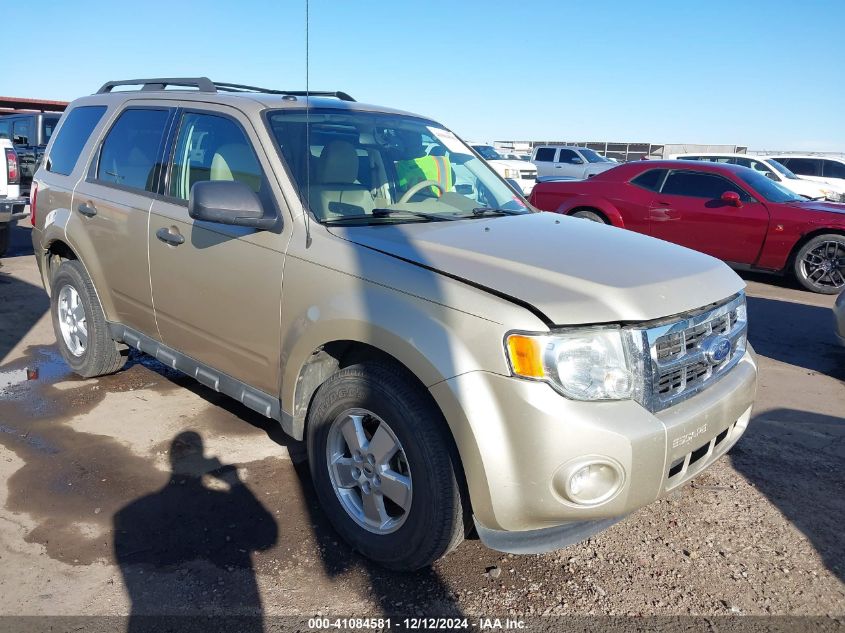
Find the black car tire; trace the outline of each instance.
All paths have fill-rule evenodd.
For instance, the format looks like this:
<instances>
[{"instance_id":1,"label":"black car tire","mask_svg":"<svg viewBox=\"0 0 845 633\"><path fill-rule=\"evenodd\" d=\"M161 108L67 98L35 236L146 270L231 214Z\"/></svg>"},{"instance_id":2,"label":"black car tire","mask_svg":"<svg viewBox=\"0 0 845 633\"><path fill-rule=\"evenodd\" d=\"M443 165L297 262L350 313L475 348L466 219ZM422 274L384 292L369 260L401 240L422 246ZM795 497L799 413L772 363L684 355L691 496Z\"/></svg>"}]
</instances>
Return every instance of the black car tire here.
<instances>
[{"instance_id":1,"label":"black car tire","mask_svg":"<svg viewBox=\"0 0 845 633\"><path fill-rule=\"evenodd\" d=\"M408 571L425 567L455 548L465 537L464 509L458 476L459 462L443 416L430 397L403 369L382 361L367 361L341 369L324 382L315 393L307 418L307 446L311 474L320 503L334 527L349 544L363 555L388 568ZM342 504L331 479L327 454L330 429L334 421L346 411L354 408L368 410L390 425L406 456L412 484L412 500L403 524L391 534L376 534L359 525Z\"/></svg>"},{"instance_id":2,"label":"black car tire","mask_svg":"<svg viewBox=\"0 0 845 633\"><path fill-rule=\"evenodd\" d=\"M51 286L51 313L54 330L60 352L64 359L74 372L85 378L89 378L113 373L125 365L126 359L121 353L117 343L111 338L104 313L90 278L81 263L75 260L67 260L62 262L52 279ZM70 349L64 339L59 322L59 297L64 286L71 286L79 296L80 303L84 310L87 329L87 345L82 355L75 355Z\"/></svg>"}]
</instances>

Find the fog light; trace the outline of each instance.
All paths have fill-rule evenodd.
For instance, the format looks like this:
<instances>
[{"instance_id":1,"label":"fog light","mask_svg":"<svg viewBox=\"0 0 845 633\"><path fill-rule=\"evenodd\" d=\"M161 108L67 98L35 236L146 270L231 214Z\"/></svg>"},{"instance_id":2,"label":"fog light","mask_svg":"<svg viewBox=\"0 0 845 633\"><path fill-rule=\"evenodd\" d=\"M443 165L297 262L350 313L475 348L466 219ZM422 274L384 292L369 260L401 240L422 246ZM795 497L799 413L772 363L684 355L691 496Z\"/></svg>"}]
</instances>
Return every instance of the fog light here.
<instances>
[{"instance_id":1,"label":"fog light","mask_svg":"<svg viewBox=\"0 0 845 633\"><path fill-rule=\"evenodd\" d=\"M565 479L565 496L573 502L582 505L594 505L604 502L614 495L620 488L623 480L622 475L618 468L609 462L594 461L586 463L582 462L572 468L567 469L567 475Z\"/></svg>"}]
</instances>

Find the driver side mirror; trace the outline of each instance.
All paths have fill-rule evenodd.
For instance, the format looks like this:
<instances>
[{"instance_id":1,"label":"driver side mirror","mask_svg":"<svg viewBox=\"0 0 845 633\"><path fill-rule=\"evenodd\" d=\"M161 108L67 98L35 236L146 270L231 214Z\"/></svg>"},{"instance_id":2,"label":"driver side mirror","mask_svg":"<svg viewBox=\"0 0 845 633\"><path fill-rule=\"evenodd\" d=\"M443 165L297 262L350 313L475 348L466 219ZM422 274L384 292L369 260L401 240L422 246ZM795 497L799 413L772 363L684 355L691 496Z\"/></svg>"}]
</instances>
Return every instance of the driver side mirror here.
<instances>
[{"instance_id":1,"label":"driver side mirror","mask_svg":"<svg viewBox=\"0 0 845 633\"><path fill-rule=\"evenodd\" d=\"M777 177L774 173L770 171L767 171L763 173L766 177L774 181L778 181Z\"/></svg>"},{"instance_id":2,"label":"driver side mirror","mask_svg":"<svg viewBox=\"0 0 845 633\"><path fill-rule=\"evenodd\" d=\"M263 206L257 195L243 182L218 180L219 181L202 181L194 183L190 191L188 205L189 216L193 219L222 224L249 227L260 229L271 229L276 225L277 217L265 217Z\"/></svg>"},{"instance_id":3,"label":"driver side mirror","mask_svg":"<svg viewBox=\"0 0 845 633\"><path fill-rule=\"evenodd\" d=\"M724 203L737 208L742 206L742 202L738 193L734 191L727 191L722 194L721 199Z\"/></svg>"},{"instance_id":4,"label":"driver side mirror","mask_svg":"<svg viewBox=\"0 0 845 633\"><path fill-rule=\"evenodd\" d=\"M570 161L571 164L574 164L579 165L584 163L583 159L579 157L573 157Z\"/></svg>"}]
</instances>

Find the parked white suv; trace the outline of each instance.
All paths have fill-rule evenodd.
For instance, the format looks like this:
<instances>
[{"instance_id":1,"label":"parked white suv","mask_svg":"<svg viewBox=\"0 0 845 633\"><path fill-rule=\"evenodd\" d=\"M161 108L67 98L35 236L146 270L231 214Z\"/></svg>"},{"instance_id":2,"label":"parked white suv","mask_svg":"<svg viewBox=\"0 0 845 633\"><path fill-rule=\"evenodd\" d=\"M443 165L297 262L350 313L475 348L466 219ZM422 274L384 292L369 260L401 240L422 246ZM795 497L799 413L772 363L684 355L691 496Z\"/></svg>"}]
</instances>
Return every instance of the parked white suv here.
<instances>
[{"instance_id":1,"label":"parked white suv","mask_svg":"<svg viewBox=\"0 0 845 633\"><path fill-rule=\"evenodd\" d=\"M617 166L616 162L609 159L588 148L572 146L552 146L544 145L535 147L532 154L532 162L537 168L537 177L541 179L557 177L580 179L585 179Z\"/></svg>"},{"instance_id":2,"label":"parked white suv","mask_svg":"<svg viewBox=\"0 0 845 633\"><path fill-rule=\"evenodd\" d=\"M776 160L802 178L822 183L835 188L839 195L834 201L845 202L845 157L824 157L808 155L799 155L775 155L766 157Z\"/></svg>"},{"instance_id":3,"label":"parked white suv","mask_svg":"<svg viewBox=\"0 0 845 633\"><path fill-rule=\"evenodd\" d=\"M536 181L537 175L537 169L530 163L517 159L509 159L502 156L496 148L491 145L481 144L474 144L470 146L501 176L506 179L515 181L526 196L530 194Z\"/></svg>"},{"instance_id":4,"label":"parked white suv","mask_svg":"<svg viewBox=\"0 0 845 633\"><path fill-rule=\"evenodd\" d=\"M754 169L793 192L811 199L825 199L833 201L842 201L845 196L845 186L817 182L800 177L775 158L732 153L712 153L704 154L696 153L670 154L669 159L697 160L720 163L735 164Z\"/></svg>"},{"instance_id":5,"label":"parked white suv","mask_svg":"<svg viewBox=\"0 0 845 633\"><path fill-rule=\"evenodd\" d=\"M5 138L0 138L0 158L3 162L0 172L0 256L4 255L8 247L14 218L23 215L20 213L15 213L16 209L21 209L29 202L20 196L20 166L17 154L10 140Z\"/></svg>"}]
</instances>

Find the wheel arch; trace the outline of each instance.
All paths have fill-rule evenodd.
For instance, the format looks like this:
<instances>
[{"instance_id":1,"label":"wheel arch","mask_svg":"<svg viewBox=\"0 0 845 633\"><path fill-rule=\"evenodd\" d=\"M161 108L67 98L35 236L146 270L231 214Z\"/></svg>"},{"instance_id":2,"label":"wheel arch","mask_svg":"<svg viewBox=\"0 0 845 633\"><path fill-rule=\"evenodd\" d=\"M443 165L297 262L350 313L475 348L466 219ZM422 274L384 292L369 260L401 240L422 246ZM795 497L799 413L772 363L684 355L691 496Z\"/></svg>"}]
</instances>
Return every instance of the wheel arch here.
<instances>
[{"instance_id":1,"label":"wheel arch","mask_svg":"<svg viewBox=\"0 0 845 633\"><path fill-rule=\"evenodd\" d=\"M625 228L624 221L620 212L608 201L597 198L577 198L569 200L558 209L558 212L569 216L578 211L591 211L597 213L607 220L608 224L621 228Z\"/></svg>"},{"instance_id":2,"label":"wheel arch","mask_svg":"<svg viewBox=\"0 0 845 633\"><path fill-rule=\"evenodd\" d=\"M820 235L831 234L839 235L845 237L845 227L822 227L815 228L803 234L796 242L793 246L787 258L783 272L788 273L793 269L794 262L798 252L807 242Z\"/></svg>"},{"instance_id":3,"label":"wheel arch","mask_svg":"<svg viewBox=\"0 0 845 633\"><path fill-rule=\"evenodd\" d=\"M327 342L315 349L300 369L296 384L294 395L291 436L300 441L306 437L307 416L318 388L333 375L347 366L368 361L380 361L393 366L419 388L420 392L440 414L442 427L450 446L461 491L462 500L467 518L471 515L471 501L460 448L454 430L449 423L444 411L421 378L402 360L372 344L350 339L340 339Z\"/></svg>"}]
</instances>

